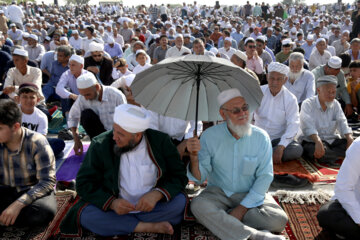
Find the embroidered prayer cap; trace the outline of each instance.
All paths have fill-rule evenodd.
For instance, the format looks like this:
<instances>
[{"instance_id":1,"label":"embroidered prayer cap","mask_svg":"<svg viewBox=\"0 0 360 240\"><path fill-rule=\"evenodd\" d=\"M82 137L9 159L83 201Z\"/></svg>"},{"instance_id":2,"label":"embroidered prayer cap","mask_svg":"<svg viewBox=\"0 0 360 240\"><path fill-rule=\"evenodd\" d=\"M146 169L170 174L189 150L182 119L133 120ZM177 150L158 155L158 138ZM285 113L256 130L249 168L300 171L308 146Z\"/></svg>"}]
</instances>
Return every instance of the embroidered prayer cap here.
<instances>
[{"instance_id":1,"label":"embroidered prayer cap","mask_svg":"<svg viewBox=\"0 0 360 240\"><path fill-rule=\"evenodd\" d=\"M89 45L89 50L90 52L103 51L104 49L104 45L96 42L91 42Z\"/></svg>"},{"instance_id":2,"label":"embroidered prayer cap","mask_svg":"<svg viewBox=\"0 0 360 240\"><path fill-rule=\"evenodd\" d=\"M273 62L268 65L268 73L275 72L281 73L282 74L287 75L289 71L289 67L281 63L277 62Z\"/></svg>"},{"instance_id":3,"label":"embroidered prayer cap","mask_svg":"<svg viewBox=\"0 0 360 240\"><path fill-rule=\"evenodd\" d=\"M26 50L17 48L13 51L13 55L24 56L24 57L28 57L28 52Z\"/></svg>"},{"instance_id":4,"label":"embroidered prayer cap","mask_svg":"<svg viewBox=\"0 0 360 240\"><path fill-rule=\"evenodd\" d=\"M77 88L80 89L85 89L93 86L98 83L93 73L89 72L79 76L76 80Z\"/></svg>"},{"instance_id":5,"label":"embroidered prayer cap","mask_svg":"<svg viewBox=\"0 0 360 240\"><path fill-rule=\"evenodd\" d=\"M339 69L341 68L342 60L342 59L336 56L332 56L328 61L327 65L331 68L335 69Z\"/></svg>"},{"instance_id":6,"label":"embroidered prayer cap","mask_svg":"<svg viewBox=\"0 0 360 240\"><path fill-rule=\"evenodd\" d=\"M319 87L326 84L332 84L336 85L338 84L338 80L336 76L330 75L326 75L319 77L316 82L316 86Z\"/></svg>"},{"instance_id":7,"label":"embroidered prayer cap","mask_svg":"<svg viewBox=\"0 0 360 240\"><path fill-rule=\"evenodd\" d=\"M232 89L225 90L220 93L217 98L218 103L220 107L230 100L237 97L242 97L241 93L240 92L237 88L230 88Z\"/></svg>"},{"instance_id":8,"label":"embroidered prayer cap","mask_svg":"<svg viewBox=\"0 0 360 240\"><path fill-rule=\"evenodd\" d=\"M239 50L236 50L234 54L245 62L247 61L247 57L246 54Z\"/></svg>"},{"instance_id":9,"label":"embroidered prayer cap","mask_svg":"<svg viewBox=\"0 0 360 240\"><path fill-rule=\"evenodd\" d=\"M70 57L69 62L71 61L75 61L83 65L84 65L84 58L81 56L74 54Z\"/></svg>"},{"instance_id":10,"label":"embroidered prayer cap","mask_svg":"<svg viewBox=\"0 0 360 240\"><path fill-rule=\"evenodd\" d=\"M115 108L114 117L114 123L118 125L126 131L130 133L136 133L143 132L150 127L150 114L144 109L134 105L130 104L121 104Z\"/></svg>"}]
</instances>

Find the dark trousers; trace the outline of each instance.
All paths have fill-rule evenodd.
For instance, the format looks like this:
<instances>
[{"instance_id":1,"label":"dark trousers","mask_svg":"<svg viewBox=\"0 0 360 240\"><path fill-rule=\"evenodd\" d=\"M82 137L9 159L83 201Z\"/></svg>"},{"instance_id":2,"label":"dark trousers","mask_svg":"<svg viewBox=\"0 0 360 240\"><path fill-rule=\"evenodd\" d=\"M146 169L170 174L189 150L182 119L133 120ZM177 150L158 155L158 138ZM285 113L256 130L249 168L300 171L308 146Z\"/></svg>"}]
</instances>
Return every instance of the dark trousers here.
<instances>
[{"instance_id":1,"label":"dark trousers","mask_svg":"<svg viewBox=\"0 0 360 240\"><path fill-rule=\"evenodd\" d=\"M47 115L48 121L49 123L52 119L52 117L49 112L45 104L38 104L36 107L44 113L45 113L46 117Z\"/></svg>"},{"instance_id":2,"label":"dark trousers","mask_svg":"<svg viewBox=\"0 0 360 240\"><path fill-rule=\"evenodd\" d=\"M325 153L323 157L317 160L321 163L333 163L339 159L339 157L345 157L345 153L347 144L347 140L345 139L337 139L331 144L327 143L329 142L324 141L322 142L324 147ZM314 160L315 144L316 143L311 142L303 141L302 146L303 144L304 153L304 157L311 160Z\"/></svg>"},{"instance_id":3,"label":"dark trousers","mask_svg":"<svg viewBox=\"0 0 360 240\"><path fill-rule=\"evenodd\" d=\"M14 226L21 227L37 227L46 225L53 219L55 215L57 210L57 206L55 196L53 192L52 192L47 195L34 201L33 203L25 207L21 210L19 215L16 220ZM17 192L15 188L10 187L0 186L0 212L4 211L5 209L15 201L23 194L28 191Z\"/></svg>"},{"instance_id":4,"label":"dark trousers","mask_svg":"<svg viewBox=\"0 0 360 240\"><path fill-rule=\"evenodd\" d=\"M99 117L93 110L89 109L86 109L81 112L81 117L80 121L87 134L89 135L91 139L100 134L106 131L106 130L103 125L99 118Z\"/></svg>"},{"instance_id":5,"label":"dark trousers","mask_svg":"<svg viewBox=\"0 0 360 240\"><path fill-rule=\"evenodd\" d=\"M334 234L338 234L345 237L350 240L359 239L360 235L360 226L356 224L353 220L347 213L338 200L334 200L336 201L331 201L323 205L318 212L317 217L320 226L324 229L333 233Z\"/></svg>"},{"instance_id":6,"label":"dark trousers","mask_svg":"<svg viewBox=\"0 0 360 240\"><path fill-rule=\"evenodd\" d=\"M47 138L48 141L53 151L55 156L56 156L61 153L64 149L65 148L65 144L64 140L57 138Z\"/></svg>"},{"instance_id":7,"label":"dark trousers","mask_svg":"<svg viewBox=\"0 0 360 240\"><path fill-rule=\"evenodd\" d=\"M65 99L61 98L60 102L61 100L61 103L62 113L64 117L66 117L66 113L69 112L74 102L73 100L68 98L69 99Z\"/></svg>"}]
</instances>

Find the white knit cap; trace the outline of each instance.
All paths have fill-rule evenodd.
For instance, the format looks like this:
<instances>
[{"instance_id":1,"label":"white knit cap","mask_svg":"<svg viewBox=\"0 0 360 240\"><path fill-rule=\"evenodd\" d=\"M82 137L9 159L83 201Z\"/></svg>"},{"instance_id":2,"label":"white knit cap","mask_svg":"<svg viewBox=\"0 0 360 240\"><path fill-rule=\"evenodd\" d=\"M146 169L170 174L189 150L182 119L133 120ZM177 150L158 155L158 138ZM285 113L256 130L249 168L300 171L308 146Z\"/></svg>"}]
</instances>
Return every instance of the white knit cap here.
<instances>
[{"instance_id":1,"label":"white knit cap","mask_svg":"<svg viewBox=\"0 0 360 240\"><path fill-rule=\"evenodd\" d=\"M79 34L78 31L79 30L72 30L72 34Z\"/></svg>"},{"instance_id":2,"label":"white knit cap","mask_svg":"<svg viewBox=\"0 0 360 240\"><path fill-rule=\"evenodd\" d=\"M64 36L62 37L60 37L60 41L64 41L64 40L68 41L68 38Z\"/></svg>"},{"instance_id":3,"label":"white knit cap","mask_svg":"<svg viewBox=\"0 0 360 240\"><path fill-rule=\"evenodd\" d=\"M282 74L287 75L289 71L289 67L281 63L277 62L273 62L268 65L268 73L275 72L281 73Z\"/></svg>"},{"instance_id":4,"label":"white knit cap","mask_svg":"<svg viewBox=\"0 0 360 240\"><path fill-rule=\"evenodd\" d=\"M21 56L28 57L28 52L26 50L22 49L16 48L13 53L13 55L17 55Z\"/></svg>"},{"instance_id":5,"label":"white knit cap","mask_svg":"<svg viewBox=\"0 0 360 240\"><path fill-rule=\"evenodd\" d=\"M326 40L323 38L318 38L316 41L316 45L321 42L325 42L326 44Z\"/></svg>"},{"instance_id":6,"label":"white knit cap","mask_svg":"<svg viewBox=\"0 0 360 240\"><path fill-rule=\"evenodd\" d=\"M307 40L309 41L313 41L314 40L314 36L310 34L307 36Z\"/></svg>"},{"instance_id":7,"label":"white knit cap","mask_svg":"<svg viewBox=\"0 0 360 240\"><path fill-rule=\"evenodd\" d=\"M247 61L247 58L246 54L239 50L236 50L234 54L240 58L245 62Z\"/></svg>"},{"instance_id":8,"label":"white knit cap","mask_svg":"<svg viewBox=\"0 0 360 240\"><path fill-rule=\"evenodd\" d=\"M74 54L70 57L69 62L71 61L75 61L83 65L84 65L84 58L81 56Z\"/></svg>"},{"instance_id":9,"label":"white knit cap","mask_svg":"<svg viewBox=\"0 0 360 240\"><path fill-rule=\"evenodd\" d=\"M237 88L230 88L232 89L225 90L220 93L217 98L218 103L220 107L227 102L232 99L236 97L242 97L241 93L240 92Z\"/></svg>"},{"instance_id":10,"label":"white knit cap","mask_svg":"<svg viewBox=\"0 0 360 240\"><path fill-rule=\"evenodd\" d=\"M103 51L104 49L104 45L96 42L91 42L89 45L89 50L90 52Z\"/></svg>"},{"instance_id":11,"label":"white knit cap","mask_svg":"<svg viewBox=\"0 0 360 240\"><path fill-rule=\"evenodd\" d=\"M30 38L35 39L33 40L38 41L38 37L34 34L30 34L29 37Z\"/></svg>"},{"instance_id":12,"label":"white knit cap","mask_svg":"<svg viewBox=\"0 0 360 240\"><path fill-rule=\"evenodd\" d=\"M292 43L291 39L287 39L289 38L285 39L282 41L282 45L288 45Z\"/></svg>"},{"instance_id":13,"label":"white knit cap","mask_svg":"<svg viewBox=\"0 0 360 240\"><path fill-rule=\"evenodd\" d=\"M98 83L93 73L89 72L86 73L80 76L76 79L77 88L80 89L85 89L93 86L97 83Z\"/></svg>"},{"instance_id":14,"label":"white knit cap","mask_svg":"<svg viewBox=\"0 0 360 240\"><path fill-rule=\"evenodd\" d=\"M107 43L110 44L114 44L115 42L114 38L112 37L108 37L107 39Z\"/></svg>"},{"instance_id":15,"label":"white knit cap","mask_svg":"<svg viewBox=\"0 0 360 240\"><path fill-rule=\"evenodd\" d=\"M230 37L226 37L224 41L227 41L232 42L232 38Z\"/></svg>"},{"instance_id":16,"label":"white knit cap","mask_svg":"<svg viewBox=\"0 0 360 240\"><path fill-rule=\"evenodd\" d=\"M328 61L328 63L327 63L329 67L335 69L339 69L341 68L342 60L342 59L336 56L332 56Z\"/></svg>"},{"instance_id":17,"label":"white knit cap","mask_svg":"<svg viewBox=\"0 0 360 240\"><path fill-rule=\"evenodd\" d=\"M130 104L121 104L115 108L114 117L114 123L118 125L126 131L130 133L136 133L143 132L150 127L150 115L146 110L134 105Z\"/></svg>"}]
</instances>

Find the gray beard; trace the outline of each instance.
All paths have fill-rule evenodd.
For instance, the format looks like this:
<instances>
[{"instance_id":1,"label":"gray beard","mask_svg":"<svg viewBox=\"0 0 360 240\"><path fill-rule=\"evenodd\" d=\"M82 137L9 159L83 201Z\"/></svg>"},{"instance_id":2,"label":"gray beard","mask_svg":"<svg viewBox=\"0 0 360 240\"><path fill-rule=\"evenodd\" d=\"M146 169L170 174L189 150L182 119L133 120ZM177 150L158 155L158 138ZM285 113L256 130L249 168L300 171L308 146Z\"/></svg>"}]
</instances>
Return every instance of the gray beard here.
<instances>
[{"instance_id":1,"label":"gray beard","mask_svg":"<svg viewBox=\"0 0 360 240\"><path fill-rule=\"evenodd\" d=\"M301 75L303 73L304 69L302 68L298 73L294 73L290 71L288 75L290 76L288 76L291 82L293 82L298 79Z\"/></svg>"},{"instance_id":2,"label":"gray beard","mask_svg":"<svg viewBox=\"0 0 360 240\"><path fill-rule=\"evenodd\" d=\"M239 137L241 138L246 135L251 135L251 126L249 122L243 125L237 125L233 124L231 120L229 119L227 119L227 125L229 129Z\"/></svg>"},{"instance_id":3,"label":"gray beard","mask_svg":"<svg viewBox=\"0 0 360 240\"><path fill-rule=\"evenodd\" d=\"M119 147L115 144L113 148L114 154L118 157L122 156L120 155L122 154L133 150L133 149L139 144L134 141L135 140L130 140L129 144L128 145L121 148Z\"/></svg>"},{"instance_id":4,"label":"gray beard","mask_svg":"<svg viewBox=\"0 0 360 240\"><path fill-rule=\"evenodd\" d=\"M334 104L334 100L330 102L325 102L326 107L328 108L332 108Z\"/></svg>"}]
</instances>

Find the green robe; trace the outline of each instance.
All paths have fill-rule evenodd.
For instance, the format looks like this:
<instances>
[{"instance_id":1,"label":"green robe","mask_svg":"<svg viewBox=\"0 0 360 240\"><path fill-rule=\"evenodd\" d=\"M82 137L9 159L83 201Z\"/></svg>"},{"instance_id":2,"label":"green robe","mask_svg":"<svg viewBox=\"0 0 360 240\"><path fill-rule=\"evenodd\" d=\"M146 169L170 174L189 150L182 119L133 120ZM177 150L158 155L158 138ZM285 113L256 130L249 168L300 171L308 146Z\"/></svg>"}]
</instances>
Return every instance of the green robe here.
<instances>
[{"instance_id":1,"label":"green robe","mask_svg":"<svg viewBox=\"0 0 360 240\"><path fill-rule=\"evenodd\" d=\"M78 173L76 180L76 188L80 199L69 211L62 222L60 228L62 236L67 237L77 237L82 235L82 229L80 223L80 217L82 209L90 203L105 211L109 211L111 203L119 196L118 176L120 163L120 157L115 155L113 149L115 143L113 139L113 131L107 131L93 139ZM185 189L188 180L185 166L181 159L176 147L172 143L168 135L152 129L147 129L144 134L149 155L156 166L158 170L157 182L154 187L160 190L165 196L168 201Z\"/></svg>"}]
</instances>

